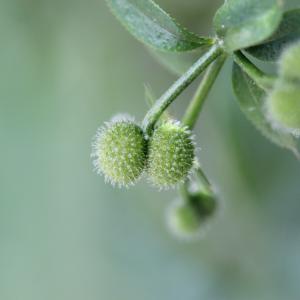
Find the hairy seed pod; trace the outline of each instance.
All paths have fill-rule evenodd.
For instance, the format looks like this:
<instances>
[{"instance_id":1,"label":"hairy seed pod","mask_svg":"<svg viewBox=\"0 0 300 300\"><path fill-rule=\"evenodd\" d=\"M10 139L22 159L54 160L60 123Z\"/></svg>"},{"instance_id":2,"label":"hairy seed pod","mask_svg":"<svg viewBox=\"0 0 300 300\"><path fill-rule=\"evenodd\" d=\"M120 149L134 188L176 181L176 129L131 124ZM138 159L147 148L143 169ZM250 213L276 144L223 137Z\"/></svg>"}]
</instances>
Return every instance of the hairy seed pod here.
<instances>
[{"instance_id":1,"label":"hairy seed pod","mask_svg":"<svg viewBox=\"0 0 300 300\"><path fill-rule=\"evenodd\" d=\"M94 158L94 164L97 172L104 175L106 180L107 181L114 185L127 186L134 184L144 171L146 160L147 143L142 130L133 120L127 117L118 117L113 119L98 130L93 145L93 150L92 155Z\"/></svg>"},{"instance_id":2,"label":"hairy seed pod","mask_svg":"<svg viewBox=\"0 0 300 300\"><path fill-rule=\"evenodd\" d=\"M279 61L279 74L282 79L289 81L293 81L297 83L299 86L300 78L300 42L296 42L298 43L293 44L285 49Z\"/></svg>"},{"instance_id":3,"label":"hairy seed pod","mask_svg":"<svg viewBox=\"0 0 300 300\"><path fill-rule=\"evenodd\" d=\"M148 154L148 165L147 169L151 182L156 186L162 188L166 188L174 186L180 182L183 182L189 174L194 164L195 158L195 146L190 131L185 127L180 125L179 122L167 121L155 129L152 136L149 141Z\"/></svg>"},{"instance_id":4,"label":"hairy seed pod","mask_svg":"<svg viewBox=\"0 0 300 300\"><path fill-rule=\"evenodd\" d=\"M266 115L275 129L290 133L297 137L300 137L300 42L298 42L285 49L279 61L279 76L277 79L273 89L267 97L266 106Z\"/></svg>"},{"instance_id":5,"label":"hairy seed pod","mask_svg":"<svg viewBox=\"0 0 300 300\"><path fill-rule=\"evenodd\" d=\"M171 205L167 213L167 224L172 234L176 237L183 239L190 239L198 235L201 224L199 217L193 207L183 202L184 201L175 200Z\"/></svg>"},{"instance_id":6,"label":"hairy seed pod","mask_svg":"<svg viewBox=\"0 0 300 300\"><path fill-rule=\"evenodd\" d=\"M167 212L167 224L169 228L171 233L176 237L180 239L189 240L200 238L204 235L207 227L208 221L215 212L217 207L216 199L212 196L200 193L194 193L190 195L189 200L186 202L180 199L172 202Z\"/></svg>"},{"instance_id":7,"label":"hairy seed pod","mask_svg":"<svg viewBox=\"0 0 300 300\"><path fill-rule=\"evenodd\" d=\"M267 115L271 122L274 127L278 129L283 131L288 132L298 137L300 134L300 86L293 83L285 82L278 82L274 89L270 94L267 99L266 105L267 111Z\"/></svg>"}]
</instances>

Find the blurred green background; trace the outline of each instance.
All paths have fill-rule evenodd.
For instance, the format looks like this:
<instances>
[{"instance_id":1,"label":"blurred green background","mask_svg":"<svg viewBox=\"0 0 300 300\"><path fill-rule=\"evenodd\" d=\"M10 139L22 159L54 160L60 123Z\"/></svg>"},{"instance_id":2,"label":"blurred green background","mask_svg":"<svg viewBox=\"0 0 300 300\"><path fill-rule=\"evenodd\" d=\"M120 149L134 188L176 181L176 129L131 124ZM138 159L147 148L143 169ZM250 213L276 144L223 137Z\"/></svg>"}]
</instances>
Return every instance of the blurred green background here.
<instances>
[{"instance_id":1,"label":"blurred green background","mask_svg":"<svg viewBox=\"0 0 300 300\"><path fill-rule=\"evenodd\" d=\"M164 214L169 202L176 196L175 192L158 192L144 181L129 190L114 189L93 172L90 156L92 138L98 126L118 112L128 112L141 120L148 108L144 95L144 83L149 84L158 96L177 78L156 62L146 50L125 31L110 13L103 0L0 0L0 146L0 300L92 300L96 299L191 300L238 300L299 299L300 257L300 165L290 153L271 144L261 136L243 116L236 105L229 76L231 64L227 64L211 94L195 132L201 149L199 158L209 176L217 186L222 199L222 211L203 240L190 244L179 242L170 235L165 225ZM158 0L162 6L189 28L199 33L208 33L214 12L222 0ZM179 119L192 94L195 84L171 107L171 112ZM288 2L290 6L299 4L299 0Z\"/></svg>"}]
</instances>

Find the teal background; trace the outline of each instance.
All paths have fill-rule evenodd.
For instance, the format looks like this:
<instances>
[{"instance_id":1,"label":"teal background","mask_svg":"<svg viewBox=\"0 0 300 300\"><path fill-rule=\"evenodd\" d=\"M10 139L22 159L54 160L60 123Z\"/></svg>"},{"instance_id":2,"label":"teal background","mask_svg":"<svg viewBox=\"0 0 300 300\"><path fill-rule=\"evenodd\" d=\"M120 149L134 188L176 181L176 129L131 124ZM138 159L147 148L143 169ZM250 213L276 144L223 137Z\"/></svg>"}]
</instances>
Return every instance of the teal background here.
<instances>
[{"instance_id":1,"label":"teal background","mask_svg":"<svg viewBox=\"0 0 300 300\"><path fill-rule=\"evenodd\" d=\"M128 112L141 121L148 108L144 94L144 84L149 84L156 95L160 95L176 78L156 62L148 52L124 30L110 13L103 0L51 0L0 0L0 7L0 275L0 300L93 300L97 299L190 300L266 300L299 299L300 257L300 172L299 163L290 153L271 144L258 133L239 111L232 92L229 73L232 63L227 64L210 95L195 132L200 147L199 158L211 180L217 185L222 201L222 209L203 240L193 243L179 242L170 235L165 225L165 209L175 196L176 192L158 192L144 180L129 190L114 189L93 172L90 158L91 140L98 126L116 113ZM214 11L222 2L210 0L159 0L159 4L189 28L203 34L208 34ZM195 84L171 106L171 113L180 118L193 92ZM296 0L287 3L291 6L299 4Z\"/></svg>"}]
</instances>

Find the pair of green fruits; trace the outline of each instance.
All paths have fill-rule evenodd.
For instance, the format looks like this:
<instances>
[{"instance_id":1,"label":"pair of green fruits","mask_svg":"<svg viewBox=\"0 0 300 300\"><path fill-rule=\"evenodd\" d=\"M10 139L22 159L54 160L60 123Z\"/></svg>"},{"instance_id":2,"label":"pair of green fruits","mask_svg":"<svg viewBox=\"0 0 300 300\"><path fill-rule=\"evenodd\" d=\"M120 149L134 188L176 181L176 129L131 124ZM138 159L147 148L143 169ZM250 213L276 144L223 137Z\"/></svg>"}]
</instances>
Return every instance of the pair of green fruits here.
<instances>
[{"instance_id":1,"label":"pair of green fruits","mask_svg":"<svg viewBox=\"0 0 300 300\"><path fill-rule=\"evenodd\" d=\"M145 134L142 128L129 117L119 117L114 119L99 130L94 141L93 148L94 163L97 171L105 176L107 182L121 186L128 186L134 184L146 170L150 180L158 188L168 188L185 181L196 162L195 155L195 145L191 133L186 126L182 126L179 122L168 120L160 122L154 129L150 137ZM283 131L290 133L298 138L300 134L300 43L298 42L286 50L279 61L279 75L275 81L271 90L268 94L265 104L265 113L274 128Z\"/></svg>"},{"instance_id":2,"label":"pair of green fruits","mask_svg":"<svg viewBox=\"0 0 300 300\"><path fill-rule=\"evenodd\" d=\"M105 176L106 181L114 185L123 186L127 187L134 184L146 170L146 172L152 184L162 189L173 187L181 183L181 187L184 191L182 197L172 201L166 213L166 221L169 229L172 234L177 237L184 240L188 240L200 237L204 234L208 219L215 212L217 204L215 196L210 190L201 189L199 185L195 184L194 191L191 186L192 181L187 179L191 174L194 167L197 173L197 165L195 153L195 145L192 133L188 128L173 120L167 120L160 122L154 129L150 137L147 138L143 130L131 117L116 117L99 129L93 144L93 150L94 164L97 172Z\"/></svg>"},{"instance_id":3,"label":"pair of green fruits","mask_svg":"<svg viewBox=\"0 0 300 300\"><path fill-rule=\"evenodd\" d=\"M191 133L186 126L183 126L178 122L171 120L164 121L155 127L150 137L147 138L142 128L129 117L117 117L98 130L93 146L93 150L94 164L97 172L104 175L106 180L114 185L123 186L129 186L134 184L146 170L151 183L160 188L167 188L175 186L179 183L184 182L188 176L196 162L195 155L195 144Z\"/></svg>"}]
</instances>

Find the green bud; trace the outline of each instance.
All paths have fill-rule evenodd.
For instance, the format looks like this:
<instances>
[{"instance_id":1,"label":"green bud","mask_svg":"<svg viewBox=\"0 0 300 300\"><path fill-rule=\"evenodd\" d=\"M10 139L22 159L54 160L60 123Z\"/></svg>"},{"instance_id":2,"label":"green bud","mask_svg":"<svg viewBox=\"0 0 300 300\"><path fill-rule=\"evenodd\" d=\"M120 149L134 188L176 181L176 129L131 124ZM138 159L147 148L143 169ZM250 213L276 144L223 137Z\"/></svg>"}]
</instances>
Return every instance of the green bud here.
<instances>
[{"instance_id":1,"label":"green bud","mask_svg":"<svg viewBox=\"0 0 300 300\"><path fill-rule=\"evenodd\" d=\"M278 82L274 89L269 96L266 103L267 107L267 115L274 127L280 130L288 132L296 136L300 136L300 86L292 83L284 82Z\"/></svg>"},{"instance_id":2,"label":"green bud","mask_svg":"<svg viewBox=\"0 0 300 300\"><path fill-rule=\"evenodd\" d=\"M127 117L122 117L120 118L114 118L111 122L105 123L105 125L98 130L93 145L93 149L92 156L95 158L94 165L97 172L105 176L105 180L114 185L125 186L133 185L140 177L144 170L146 162L146 154L147 144L142 129L131 119Z\"/></svg>"},{"instance_id":3,"label":"green bud","mask_svg":"<svg viewBox=\"0 0 300 300\"><path fill-rule=\"evenodd\" d=\"M167 121L155 129L152 136L149 141L148 154L148 165L147 169L151 182L155 185L161 188L166 188L171 187L185 180L189 174L195 162L195 147L191 133L186 127L180 125L179 122Z\"/></svg>"}]
</instances>

